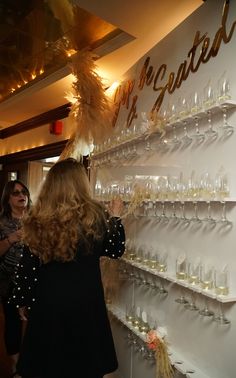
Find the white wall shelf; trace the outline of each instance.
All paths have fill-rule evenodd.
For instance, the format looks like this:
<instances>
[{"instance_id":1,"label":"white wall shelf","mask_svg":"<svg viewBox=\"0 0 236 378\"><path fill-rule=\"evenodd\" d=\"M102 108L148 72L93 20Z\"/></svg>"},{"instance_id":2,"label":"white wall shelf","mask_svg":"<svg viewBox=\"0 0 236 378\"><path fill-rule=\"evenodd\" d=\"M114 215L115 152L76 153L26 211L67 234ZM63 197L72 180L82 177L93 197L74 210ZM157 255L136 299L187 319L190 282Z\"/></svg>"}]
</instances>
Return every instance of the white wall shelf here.
<instances>
[{"instance_id":1,"label":"white wall shelf","mask_svg":"<svg viewBox=\"0 0 236 378\"><path fill-rule=\"evenodd\" d=\"M166 272L159 272L155 269L150 268L132 260L123 257L121 260L122 260L126 263L136 268L151 274L168 281L179 285L185 288L201 294L209 298L217 300L219 302L223 303L236 302L236 295L219 295L215 294L213 290L204 290L198 285L194 285L190 284L185 280L181 280L177 279L174 275L169 274Z\"/></svg>"},{"instance_id":2,"label":"white wall shelf","mask_svg":"<svg viewBox=\"0 0 236 378\"><path fill-rule=\"evenodd\" d=\"M173 347L169 346L168 348L168 352L172 365L173 366L181 373L187 378L209 378L211 377L207 376L201 371L197 368L175 351ZM146 335L140 332L136 329L125 319L125 315L121 310L116 308L111 305L107 305L108 310L112 315L113 317L124 325L130 331L137 337L141 339L144 342L146 342Z\"/></svg>"},{"instance_id":3,"label":"white wall shelf","mask_svg":"<svg viewBox=\"0 0 236 378\"><path fill-rule=\"evenodd\" d=\"M213 115L214 114L221 112L223 108L229 109L232 108L236 108L236 101L232 100L228 100L218 104L216 104L206 109L200 109L199 112L194 113L182 118L165 125L164 129L165 129L167 133L173 129L173 126L177 127L181 126L182 127L185 122L193 124L196 118L200 120L208 117L208 113L206 112L210 111ZM160 136L161 134L160 130L156 129L157 130L145 132L141 134L136 135L135 137L131 135L125 139L118 142L114 145L110 145L106 148L100 152L95 152L91 154L91 160L100 159L108 153L112 153L118 151L119 149L127 147L132 144L132 145L137 144L146 140L151 137L156 135Z\"/></svg>"}]
</instances>

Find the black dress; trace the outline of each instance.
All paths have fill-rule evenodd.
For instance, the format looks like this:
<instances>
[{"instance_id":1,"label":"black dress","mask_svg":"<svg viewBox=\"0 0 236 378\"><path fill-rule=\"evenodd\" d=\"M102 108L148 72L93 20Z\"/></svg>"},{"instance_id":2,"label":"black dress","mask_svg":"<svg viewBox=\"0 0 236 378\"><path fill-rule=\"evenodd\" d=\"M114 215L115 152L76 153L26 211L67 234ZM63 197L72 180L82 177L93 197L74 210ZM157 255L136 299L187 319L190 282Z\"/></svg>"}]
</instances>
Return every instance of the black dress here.
<instances>
[{"instance_id":1,"label":"black dress","mask_svg":"<svg viewBox=\"0 0 236 378\"><path fill-rule=\"evenodd\" d=\"M100 256L107 256L113 258L119 258L124 252L125 236L123 227L119 219L108 220L108 227L103 241L95 243L91 254L84 254L83 247L78 247L76 258L70 262L52 262L40 265L39 260L32 253L25 254L20 264L17 279L17 286L12 299L18 306L27 305L30 309L30 313L27 327L17 368L20 375L24 377L61 378L98 378L117 369L117 360L109 321L105 303L99 261Z\"/></svg>"}]
</instances>

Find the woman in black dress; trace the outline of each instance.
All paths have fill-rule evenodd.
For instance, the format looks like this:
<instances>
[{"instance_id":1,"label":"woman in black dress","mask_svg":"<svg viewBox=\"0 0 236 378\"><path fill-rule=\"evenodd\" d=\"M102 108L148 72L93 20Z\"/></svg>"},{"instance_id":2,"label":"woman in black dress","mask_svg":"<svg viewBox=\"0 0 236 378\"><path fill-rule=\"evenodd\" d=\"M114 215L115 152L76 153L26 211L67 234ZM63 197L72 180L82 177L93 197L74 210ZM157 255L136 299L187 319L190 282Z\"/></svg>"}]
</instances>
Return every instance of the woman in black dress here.
<instances>
[{"instance_id":1,"label":"woman in black dress","mask_svg":"<svg viewBox=\"0 0 236 378\"><path fill-rule=\"evenodd\" d=\"M48 378L99 378L108 373L116 370L118 365L109 321L105 303L99 263L100 256L107 256L113 258L118 258L122 256L125 246L125 233L119 217L123 204L121 200L115 200L111 205L111 211L114 216L110 216L102 204L92 199L89 188L89 183L86 172L82 164L70 158L58 162L50 169L42 188L37 201L24 222L24 240L29 246L31 252L23 257L19 267L17 278L17 286L12 299L20 309L22 315L26 308L28 312L28 323L18 364L18 370L23 378L33 377Z\"/></svg>"},{"instance_id":2,"label":"woman in black dress","mask_svg":"<svg viewBox=\"0 0 236 378\"><path fill-rule=\"evenodd\" d=\"M15 272L18 264L26 248L22 242L22 218L25 212L29 210L30 204L30 196L28 188L19 180L14 180L6 183L4 187L1 199L0 228L0 301L2 304L4 315L4 338L6 350L11 360L12 377L19 377L16 372L16 364L18 357L22 338L23 328L23 324L16 308L13 304L9 303L9 297L14 286L15 278Z\"/></svg>"}]
</instances>

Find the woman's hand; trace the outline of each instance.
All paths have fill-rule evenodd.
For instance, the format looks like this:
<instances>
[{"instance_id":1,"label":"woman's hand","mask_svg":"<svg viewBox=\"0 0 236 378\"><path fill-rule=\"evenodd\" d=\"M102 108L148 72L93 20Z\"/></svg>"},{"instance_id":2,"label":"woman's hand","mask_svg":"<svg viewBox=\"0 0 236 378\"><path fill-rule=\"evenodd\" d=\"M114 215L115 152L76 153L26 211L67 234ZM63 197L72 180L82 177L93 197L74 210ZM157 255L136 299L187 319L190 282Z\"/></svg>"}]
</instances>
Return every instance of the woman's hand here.
<instances>
[{"instance_id":1,"label":"woman's hand","mask_svg":"<svg viewBox=\"0 0 236 378\"><path fill-rule=\"evenodd\" d=\"M108 208L112 216L116 217L120 217L122 214L124 210L124 202L120 199L122 198L115 198L111 200L108 206Z\"/></svg>"},{"instance_id":2,"label":"woman's hand","mask_svg":"<svg viewBox=\"0 0 236 378\"><path fill-rule=\"evenodd\" d=\"M12 245L13 244L21 241L22 239L22 231L23 230L19 229L18 230L9 234L8 234L7 238L8 242Z\"/></svg>"}]
</instances>

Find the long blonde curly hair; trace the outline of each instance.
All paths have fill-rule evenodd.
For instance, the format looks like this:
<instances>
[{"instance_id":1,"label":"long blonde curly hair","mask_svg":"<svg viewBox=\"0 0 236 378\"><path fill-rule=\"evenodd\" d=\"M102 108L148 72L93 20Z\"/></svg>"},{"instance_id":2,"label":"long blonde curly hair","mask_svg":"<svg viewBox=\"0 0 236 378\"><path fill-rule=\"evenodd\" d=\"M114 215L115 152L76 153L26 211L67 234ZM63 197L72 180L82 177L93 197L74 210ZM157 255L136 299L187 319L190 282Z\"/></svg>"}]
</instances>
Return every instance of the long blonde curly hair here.
<instances>
[{"instance_id":1,"label":"long blonde curly hair","mask_svg":"<svg viewBox=\"0 0 236 378\"><path fill-rule=\"evenodd\" d=\"M23 222L24 241L29 247L33 253L39 256L43 263L46 263L53 260L62 261L69 261L74 259L78 243L82 242L85 249L89 254L91 241L100 239L105 231L106 223L106 213L103 205L91 198L89 181L84 166L73 158L69 158L55 163L48 173L44 182L37 200L35 204L26 216Z\"/></svg>"}]
</instances>

